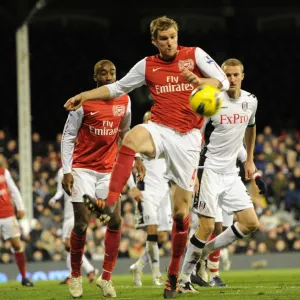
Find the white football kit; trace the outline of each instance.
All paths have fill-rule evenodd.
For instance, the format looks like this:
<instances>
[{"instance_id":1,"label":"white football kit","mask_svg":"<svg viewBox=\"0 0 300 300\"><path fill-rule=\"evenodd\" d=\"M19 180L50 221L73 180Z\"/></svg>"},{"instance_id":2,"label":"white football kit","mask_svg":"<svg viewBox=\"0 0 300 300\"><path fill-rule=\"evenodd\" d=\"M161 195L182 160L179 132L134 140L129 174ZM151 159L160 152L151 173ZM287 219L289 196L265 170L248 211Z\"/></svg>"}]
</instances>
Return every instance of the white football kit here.
<instances>
[{"instance_id":1,"label":"white football kit","mask_svg":"<svg viewBox=\"0 0 300 300\"><path fill-rule=\"evenodd\" d=\"M145 159L143 160L146 170L146 175L144 179L144 189L142 192L143 201L137 203L136 216L136 228L144 227L150 225L158 225L158 231L170 231L172 228L172 214L171 207L170 190L169 186L168 181L164 176L167 167L164 157L159 159L151 160Z\"/></svg>"},{"instance_id":2,"label":"white football kit","mask_svg":"<svg viewBox=\"0 0 300 300\"><path fill-rule=\"evenodd\" d=\"M56 176L57 186L56 194L53 196L51 200L55 200L56 201L62 197L63 195L64 197L64 212L63 231L62 238L64 242L71 237L70 236L72 230L74 226L74 217L73 206L71 202L71 197L67 195L64 191L62 186L63 174L63 168L60 168Z\"/></svg>"},{"instance_id":3,"label":"white football kit","mask_svg":"<svg viewBox=\"0 0 300 300\"><path fill-rule=\"evenodd\" d=\"M202 150L200 164L203 168L200 184L199 200L194 202L194 211L199 214L215 218L218 206L228 214L254 206L249 195L249 194L238 173L239 173L236 163L243 142L245 131L248 126L255 126L255 115L257 107L257 100L254 95L241 89L241 96L237 99L231 99L226 92L222 92L223 102L222 107L218 113L212 117L207 118L203 130L205 130L205 145Z\"/></svg>"}]
</instances>

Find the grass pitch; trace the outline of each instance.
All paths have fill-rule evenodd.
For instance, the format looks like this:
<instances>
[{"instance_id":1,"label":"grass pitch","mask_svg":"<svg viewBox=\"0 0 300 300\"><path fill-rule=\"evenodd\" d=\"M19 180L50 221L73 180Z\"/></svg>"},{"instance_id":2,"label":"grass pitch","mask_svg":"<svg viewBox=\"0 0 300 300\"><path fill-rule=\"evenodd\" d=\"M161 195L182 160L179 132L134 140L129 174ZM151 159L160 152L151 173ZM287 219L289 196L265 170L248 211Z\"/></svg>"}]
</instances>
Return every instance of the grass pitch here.
<instances>
[{"instance_id":1,"label":"grass pitch","mask_svg":"<svg viewBox=\"0 0 300 300\"><path fill-rule=\"evenodd\" d=\"M197 299L208 300L212 299L227 300L287 300L300 299L300 269L282 269L278 270L259 270L237 271L222 272L222 279L229 285L224 288L197 288L200 294L178 294L177 299ZM19 282L11 282L0 285L0 300L58 300L73 299L69 294L67 285L61 285L56 281L40 281L35 283L35 288L22 287ZM163 287L156 287L152 285L151 275L143 275L143 287L132 287L132 279L130 275L119 275L114 277L113 280L117 293L118 299L123 300L139 299L146 300L163 299ZM96 287L95 283L90 284L84 280L83 289L84 287L83 299L103 299L100 289Z\"/></svg>"}]
</instances>

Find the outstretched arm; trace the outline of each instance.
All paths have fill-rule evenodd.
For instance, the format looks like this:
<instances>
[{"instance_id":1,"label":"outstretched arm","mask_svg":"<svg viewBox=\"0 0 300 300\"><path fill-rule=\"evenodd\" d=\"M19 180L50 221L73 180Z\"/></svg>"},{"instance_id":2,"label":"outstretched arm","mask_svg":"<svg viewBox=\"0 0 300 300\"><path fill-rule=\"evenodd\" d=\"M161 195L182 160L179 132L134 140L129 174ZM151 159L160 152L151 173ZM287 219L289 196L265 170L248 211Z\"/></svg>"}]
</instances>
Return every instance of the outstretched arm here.
<instances>
[{"instance_id":1,"label":"outstretched arm","mask_svg":"<svg viewBox=\"0 0 300 300\"><path fill-rule=\"evenodd\" d=\"M136 64L122 79L114 83L102 86L98 88L91 90L83 92L69 99L64 105L65 109L69 111L73 111L77 109L85 102L89 100L106 100L118 97L124 94L128 93L138 87L142 86L145 82L145 69L146 65L145 58Z\"/></svg>"}]
</instances>

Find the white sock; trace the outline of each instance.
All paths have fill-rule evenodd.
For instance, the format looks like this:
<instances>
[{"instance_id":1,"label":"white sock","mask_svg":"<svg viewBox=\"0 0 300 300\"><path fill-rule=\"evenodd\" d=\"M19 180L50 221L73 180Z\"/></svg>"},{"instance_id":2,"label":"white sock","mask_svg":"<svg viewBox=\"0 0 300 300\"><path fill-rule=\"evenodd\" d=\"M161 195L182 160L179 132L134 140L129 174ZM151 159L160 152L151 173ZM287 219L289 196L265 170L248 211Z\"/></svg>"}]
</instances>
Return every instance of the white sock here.
<instances>
[{"instance_id":1,"label":"white sock","mask_svg":"<svg viewBox=\"0 0 300 300\"><path fill-rule=\"evenodd\" d=\"M88 260L85 255L83 255L82 260L82 267L85 271L87 274L95 270L94 269L94 268Z\"/></svg>"},{"instance_id":2,"label":"white sock","mask_svg":"<svg viewBox=\"0 0 300 300\"><path fill-rule=\"evenodd\" d=\"M137 267L138 267L140 271L142 271L144 267L148 264L149 260L148 255L146 249L145 250L142 255L136 263L135 263Z\"/></svg>"},{"instance_id":3,"label":"white sock","mask_svg":"<svg viewBox=\"0 0 300 300\"><path fill-rule=\"evenodd\" d=\"M66 264L69 271L69 277L71 277L71 272L72 270L71 265L71 261L70 252L67 252L66 260Z\"/></svg>"},{"instance_id":4,"label":"white sock","mask_svg":"<svg viewBox=\"0 0 300 300\"><path fill-rule=\"evenodd\" d=\"M201 256L203 248L205 244L205 241L202 241L198 239L194 235L191 239L186 252L182 268L182 271L180 277L181 279L184 283L190 281L190 276L192 273Z\"/></svg>"},{"instance_id":5,"label":"white sock","mask_svg":"<svg viewBox=\"0 0 300 300\"><path fill-rule=\"evenodd\" d=\"M158 243L153 241L147 241L146 244L146 251L152 272L153 278L161 276L159 262L159 252Z\"/></svg>"},{"instance_id":6,"label":"white sock","mask_svg":"<svg viewBox=\"0 0 300 300\"><path fill-rule=\"evenodd\" d=\"M203 250L201 258L205 260L209 255L209 254L217 249L226 247L231 244L239 238L243 238L245 236L240 230L237 225L237 223L235 223L235 224L228 228L212 240L207 243L206 244ZM238 235L240 236L238 238L237 234Z\"/></svg>"}]
</instances>

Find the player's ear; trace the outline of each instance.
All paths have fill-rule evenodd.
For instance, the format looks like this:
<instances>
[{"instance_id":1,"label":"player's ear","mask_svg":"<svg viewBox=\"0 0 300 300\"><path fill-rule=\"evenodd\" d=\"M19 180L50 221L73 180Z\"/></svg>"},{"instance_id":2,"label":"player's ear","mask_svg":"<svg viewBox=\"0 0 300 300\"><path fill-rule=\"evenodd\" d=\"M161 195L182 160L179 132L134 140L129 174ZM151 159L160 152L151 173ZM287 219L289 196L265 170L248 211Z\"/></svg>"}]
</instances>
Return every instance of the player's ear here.
<instances>
[{"instance_id":1,"label":"player's ear","mask_svg":"<svg viewBox=\"0 0 300 300\"><path fill-rule=\"evenodd\" d=\"M242 73L241 80L243 80L245 76L245 73Z\"/></svg>"},{"instance_id":2,"label":"player's ear","mask_svg":"<svg viewBox=\"0 0 300 300\"><path fill-rule=\"evenodd\" d=\"M157 44L155 39L153 38L151 38L151 41L154 46L157 47Z\"/></svg>"},{"instance_id":3,"label":"player's ear","mask_svg":"<svg viewBox=\"0 0 300 300\"><path fill-rule=\"evenodd\" d=\"M96 83L97 81L96 74L94 72L93 78Z\"/></svg>"}]
</instances>

